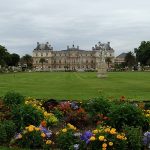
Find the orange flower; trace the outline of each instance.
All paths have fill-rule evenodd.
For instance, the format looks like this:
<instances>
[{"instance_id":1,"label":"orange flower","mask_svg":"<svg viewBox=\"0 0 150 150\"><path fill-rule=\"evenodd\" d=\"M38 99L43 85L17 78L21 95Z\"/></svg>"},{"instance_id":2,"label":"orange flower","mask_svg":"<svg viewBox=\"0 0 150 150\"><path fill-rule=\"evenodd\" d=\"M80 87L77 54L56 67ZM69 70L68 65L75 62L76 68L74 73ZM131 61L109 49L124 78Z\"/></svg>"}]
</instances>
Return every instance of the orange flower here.
<instances>
[{"instance_id":1,"label":"orange flower","mask_svg":"<svg viewBox=\"0 0 150 150\"><path fill-rule=\"evenodd\" d=\"M124 101L125 100L125 96L121 96L120 99L120 101Z\"/></svg>"},{"instance_id":2,"label":"orange flower","mask_svg":"<svg viewBox=\"0 0 150 150\"><path fill-rule=\"evenodd\" d=\"M46 127L47 125L46 121L42 121L41 124L42 127Z\"/></svg>"}]
</instances>

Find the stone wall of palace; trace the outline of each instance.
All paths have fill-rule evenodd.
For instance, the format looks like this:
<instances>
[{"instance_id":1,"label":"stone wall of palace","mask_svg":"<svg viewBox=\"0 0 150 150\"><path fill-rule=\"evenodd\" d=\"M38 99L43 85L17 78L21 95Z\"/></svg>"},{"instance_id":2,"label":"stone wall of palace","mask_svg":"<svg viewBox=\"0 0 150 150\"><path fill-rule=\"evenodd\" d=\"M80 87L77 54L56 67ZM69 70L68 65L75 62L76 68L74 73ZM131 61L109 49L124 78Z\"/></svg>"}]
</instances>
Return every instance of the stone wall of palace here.
<instances>
[{"instance_id":1,"label":"stone wall of palace","mask_svg":"<svg viewBox=\"0 0 150 150\"><path fill-rule=\"evenodd\" d=\"M100 48L97 47L97 49L89 50L80 50L78 46L77 45L77 49L74 45L70 48L69 49L68 45L66 50L54 51L53 49L48 43L44 44L40 44L38 43L36 48L33 51L33 65L36 69L51 70L67 70L78 71L93 70L97 70L97 65L99 61L101 53L101 52ZM114 59L114 51L115 50L111 49L108 51L107 49L106 57L110 57L112 60L113 63ZM42 64L41 59L42 57L45 60Z\"/></svg>"}]
</instances>

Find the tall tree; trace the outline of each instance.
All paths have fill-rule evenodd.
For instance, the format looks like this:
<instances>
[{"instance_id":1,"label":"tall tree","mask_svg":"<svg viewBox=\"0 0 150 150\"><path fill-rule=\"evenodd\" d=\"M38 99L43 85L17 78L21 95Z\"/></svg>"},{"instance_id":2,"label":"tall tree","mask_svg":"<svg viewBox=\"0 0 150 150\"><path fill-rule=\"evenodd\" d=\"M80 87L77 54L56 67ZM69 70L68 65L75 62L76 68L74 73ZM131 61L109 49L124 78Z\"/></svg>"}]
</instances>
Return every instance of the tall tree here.
<instances>
[{"instance_id":1,"label":"tall tree","mask_svg":"<svg viewBox=\"0 0 150 150\"><path fill-rule=\"evenodd\" d=\"M134 49L135 53L136 53L136 57L137 61L141 63L143 65L149 65L150 61L149 58L150 60L150 41L142 41L139 47Z\"/></svg>"},{"instance_id":2,"label":"tall tree","mask_svg":"<svg viewBox=\"0 0 150 150\"><path fill-rule=\"evenodd\" d=\"M127 66L128 66L131 70L132 66L134 66L136 61L135 62L135 57L131 51L127 53L125 57L125 62Z\"/></svg>"},{"instance_id":3,"label":"tall tree","mask_svg":"<svg viewBox=\"0 0 150 150\"><path fill-rule=\"evenodd\" d=\"M10 53L8 53L6 48L5 47L0 45L0 66L2 66L2 67L6 65L6 61L7 55Z\"/></svg>"},{"instance_id":4,"label":"tall tree","mask_svg":"<svg viewBox=\"0 0 150 150\"><path fill-rule=\"evenodd\" d=\"M105 61L106 61L108 68L109 68L111 62L112 62L110 57L106 57Z\"/></svg>"},{"instance_id":5,"label":"tall tree","mask_svg":"<svg viewBox=\"0 0 150 150\"><path fill-rule=\"evenodd\" d=\"M46 61L45 58L41 58L39 62L42 64L42 71L43 69L43 65Z\"/></svg>"},{"instance_id":6,"label":"tall tree","mask_svg":"<svg viewBox=\"0 0 150 150\"><path fill-rule=\"evenodd\" d=\"M21 64L23 65L27 65L27 68L32 68L33 61L32 56L31 56L27 54L21 58Z\"/></svg>"}]
</instances>

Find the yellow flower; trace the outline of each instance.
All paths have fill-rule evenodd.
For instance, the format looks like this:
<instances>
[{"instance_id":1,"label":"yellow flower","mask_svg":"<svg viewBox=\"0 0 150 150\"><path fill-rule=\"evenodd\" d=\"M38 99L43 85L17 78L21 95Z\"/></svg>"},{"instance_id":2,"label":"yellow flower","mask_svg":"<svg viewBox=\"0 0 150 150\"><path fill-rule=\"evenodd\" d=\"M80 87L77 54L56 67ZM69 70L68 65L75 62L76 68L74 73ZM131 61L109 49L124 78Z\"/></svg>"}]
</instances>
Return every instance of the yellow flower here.
<instances>
[{"instance_id":1,"label":"yellow flower","mask_svg":"<svg viewBox=\"0 0 150 150\"><path fill-rule=\"evenodd\" d=\"M122 140L124 139L124 136L123 136L119 134L118 134L116 138Z\"/></svg>"},{"instance_id":2,"label":"yellow flower","mask_svg":"<svg viewBox=\"0 0 150 150\"><path fill-rule=\"evenodd\" d=\"M106 142L105 144L104 142L102 145L103 148L106 148L107 146Z\"/></svg>"},{"instance_id":3,"label":"yellow flower","mask_svg":"<svg viewBox=\"0 0 150 150\"><path fill-rule=\"evenodd\" d=\"M95 137L93 136L91 136L90 141L95 141Z\"/></svg>"},{"instance_id":4,"label":"yellow flower","mask_svg":"<svg viewBox=\"0 0 150 150\"><path fill-rule=\"evenodd\" d=\"M106 150L106 148L102 148L102 150Z\"/></svg>"},{"instance_id":5,"label":"yellow flower","mask_svg":"<svg viewBox=\"0 0 150 150\"><path fill-rule=\"evenodd\" d=\"M28 130L30 132L31 132L35 129L33 127L29 127Z\"/></svg>"},{"instance_id":6,"label":"yellow flower","mask_svg":"<svg viewBox=\"0 0 150 150\"><path fill-rule=\"evenodd\" d=\"M76 130L76 127L75 127L69 123L66 125L71 129Z\"/></svg>"},{"instance_id":7,"label":"yellow flower","mask_svg":"<svg viewBox=\"0 0 150 150\"><path fill-rule=\"evenodd\" d=\"M65 132L63 133L67 132L67 130L65 127L63 130L62 128L62 132Z\"/></svg>"},{"instance_id":8,"label":"yellow flower","mask_svg":"<svg viewBox=\"0 0 150 150\"><path fill-rule=\"evenodd\" d=\"M38 131L41 129L37 127L36 126L35 130Z\"/></svg>"},{"instance_id":9,"label":"yellow flower","mask_svg":"<svg viewBox=\"0 0 150 150\"><path fill-rule=\"evenodd\" d=\"M104 129L105 132L110 132L110 128L105 128L107 129Z\"/></svg>"},{"instance_id":10,"label":"yellow flower","mask_svg":"<svg viewBox=\"0 0 150 150\"><path fill-rule=\"evenodd\" d=\"M99 133L98 132L97 128L96 130L93 130L94 135L95 134Z\"/></svg>"},{"instance_id":11,"label":"yellow flower","mask_svg":"<svg viewBox=\"0 0 150 150\"><path fill-rule=\"evenodd\" d=\"M99 140L102 141L104 141L104 136L99 136Z\"/></svg>"},{"instance_id":12,"label":"yellow flower","mask_svg":"<svg viewBox=\"0 0 150 150\"><path fill-rule=\"evenodd\" d=\"M48 116L46 115L48 114L45 110L44 115L44 116Z\"/></svg>"},{"instance_id":13,"label":"yellow flower","mask_svg":"<svg viewBox=\"0 0 150 150\"><path fill-rule=\"evenodd\" d=\"M109 146L113 146L113 142L109 142Z\"/></svg>"},{"instance_id":14,"label":"yellow flower","mask_svg":"<svg viewBox=\"0 0 150 150\"><path fill-rule=\"evenodd\" d=\"M45 138L47 136L43 133L41 133L41 137Z\"/></svg>"},{"instance_id":15,"label":"yellow flower","mask_svg":"<svg viewBox=\"0 0 150 150\"><path fill-rule=\"evenodd\" d=\"M28 104L28 101L25 101L25 104Z\"/></svg>"},{"instance_id":16,"label":"yellow flower","mask_svg":"<svg viewBox=\"0 0 150 150\"><path fill-rule=\"evenodd\" d=\"M51 140L47 140L46 143L48 145L52 144L52 141Z\"/></svg>"},{"instance_id":17,"label":"yellow flower","mask_svg":"<svg viewBox=\"0 0 150 150\"><path fill-rule=\"evenodd\" d=\"M113 128L110 130L110 134L116 134L116 130L117 129Z\"/></svg>"}]
</instances>

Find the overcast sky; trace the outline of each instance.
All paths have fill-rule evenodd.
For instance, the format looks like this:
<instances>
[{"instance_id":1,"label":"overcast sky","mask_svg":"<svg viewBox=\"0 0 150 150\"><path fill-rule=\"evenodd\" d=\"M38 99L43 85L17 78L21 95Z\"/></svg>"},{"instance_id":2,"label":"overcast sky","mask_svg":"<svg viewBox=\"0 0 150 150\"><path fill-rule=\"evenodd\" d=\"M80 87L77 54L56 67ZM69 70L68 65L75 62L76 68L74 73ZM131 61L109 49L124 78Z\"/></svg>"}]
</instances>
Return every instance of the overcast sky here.
<instances>
[{"instance_id":1,"label":"overcast sky","mask_svg":"<svg viewBox=\"0 0 150 150\"><path fill-rule=\"evenodd\" d=\"M65 49L67 45L72 45L74 40L75 45L79 45L81 49L85 49L89 50L93 46L99 41L104 42L110 41L112 46L115 50L115 56L123 52L133 51L134 48L139 46L140 42L144 40L150 40L150 0L0 0L0 44L6 47L10 53L17 53L23 55L27 53L32 54L33 49L36 47L36 42L44 43L48 41L54 48L56 50Z\"/></svg>"}]
</instances>

